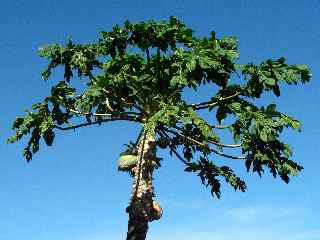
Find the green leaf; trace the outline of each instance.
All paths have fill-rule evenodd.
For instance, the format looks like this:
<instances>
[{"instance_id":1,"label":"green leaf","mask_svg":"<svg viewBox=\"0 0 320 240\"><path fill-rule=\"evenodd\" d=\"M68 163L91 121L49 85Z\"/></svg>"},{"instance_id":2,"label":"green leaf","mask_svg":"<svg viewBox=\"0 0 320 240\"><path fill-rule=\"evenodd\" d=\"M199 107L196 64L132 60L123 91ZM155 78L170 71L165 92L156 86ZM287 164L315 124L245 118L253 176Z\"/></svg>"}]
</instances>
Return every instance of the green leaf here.
<instances>
[{"instance_id":1,"label":"green leaf","mask_svg":"<svg viewBox=\"0 0 320 240\"><path fill-rule=\"evenodd\" d=\"M227 117L228 109L224 106L220 106L217 111L216 114L216 118L219 123L220 123Z\"/></svg>"},{"instance_id":2,"label":"green leaf","mask_svg":"<svg viewBox=\"0 0 320 240\"><path fill-rule=\"evenodd\" d=\"M266 78L264 82L266 84L269 86L273 86L277 83L276 82L274 78Z\"/></svg>"},{"instance_id":3,"label":"green leaf","mask_svg":"<svg viewBox=\"0 0 320 240\"><path fill-rule=\"evenodd\" d=\"M267 132L263 130L263 131L260 132L260 137L262 141L267 142L268 140L268 136Z\"/></svg>"},{"instance_id":4,"label":"green leaf","mask_svg":"<svg viewBox=\"0 0 320 240\"><path fill-rule=\"evenodd\" d=\"M241 110L241 103L237 102L234 102L230 104L229 107L231 109L235 112L240 112Z\"/></svg>"},{"instance_id":5,"label":"green leaf","mask_svg":"<svg viewBox=\"0 0 320 240\"><path fill-rule=\"evenodd\" d=\"M271 104L267 106L266 111L269 113L274 113L276 110L276 104Z\"/></svg>"},{"instance_id":6,"label":"green leaf","mask_svg":"<svg viewBox=\"0 0 320 240\"><path fill-rule=\"evenodd\" d=\"M189 72L191 72L195 70L197 63L195 59L192 59L188 62L187 62L186 66Z\"/></svg>"},{"instance_id":7,"label":"green leaf","mask_svg":"<svg viewBox=\"0 0 320 240\"><path fill-rule=\"evenodd\" d=\"M53 129L49 129L43 133L43 137L47 146L52 146L55 136L55 133L51 130Z\"/></svg>"},{"instance_id":8,"label":"green leaf","mask_svg":"<svg viewBox=\"0 0 320 240\"><path fill-rule=\"evenodd\" d=\"M291 124L294 129L300 129L301 127L301 125L299 121L295 120L294 119L291 123Z\"/></svg>"}]
</instances>

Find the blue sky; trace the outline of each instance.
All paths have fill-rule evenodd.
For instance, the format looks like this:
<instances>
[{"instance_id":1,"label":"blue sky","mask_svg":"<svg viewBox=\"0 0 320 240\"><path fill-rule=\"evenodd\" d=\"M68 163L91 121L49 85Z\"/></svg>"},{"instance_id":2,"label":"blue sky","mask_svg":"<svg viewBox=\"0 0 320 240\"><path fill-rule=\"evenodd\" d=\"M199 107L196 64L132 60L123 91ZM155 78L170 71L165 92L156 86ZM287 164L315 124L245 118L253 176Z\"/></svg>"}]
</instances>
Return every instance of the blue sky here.
<instances>
[{"instance_id":1,"label":"blue sky","mask_svg":"<svg viewBox=\"0 0 320 240\"><path fill-rule=\"evenodd\" d=\"M180 162L164 153L160 153L164 158L163 167L155 176L155 190L165 212L162 220L151 224L149 240L232 240L271 240L276 239L289 240L318 240L320 236L319 178L320 132L319 126L320 108L318 103L320 71L320 28L320 0L294 0L272 1L243 0L237 1L195 1L183 0L147 1L51 0L16 1L2 0L0 4L0 51L1 87L0 150L1 154L0 171L0 239L11 240L65 240L70 239L87 240L123 239L128 225L125 211L131 189L131 182L128 176L116 171L116 160L123 149L123 145L136 136L138 129L135 124L112 123L101 128L93 127L57 135L54 147L42 149L28 165L21 156L23 144L5 145L5 139L13 133L10 129L13 119L32 104L46 96L53 82L42 82L40 74L47 62L36 55L37 47L47 43L64 43L69 36L76 42L83 43L96 40L99 30L109 30L114 23L122 24L126 18L133 22L151 19L166 19L173 14L195 30L198 35L204 36L215 30L218 36L235 35L239 38L241 62L258 62L266 58L285 56L290 63L302 63L310 66L313 74L312 82L304 86L284 87L280 99L268 96L267 100L278 104L279 108L301 120L303 124L301 133L289 132L282 137L294 147L294 158L305 167L303 173L287 185L267 174L262 178L252 174L247 174L242 162L230 163L248 183L248 193L237 193L224 184L222 200L212 199L208 190L203 187L197 177L184 172ZM200 97L211 96L207 90L199 91Z\"/></svg>"}]
</instances>

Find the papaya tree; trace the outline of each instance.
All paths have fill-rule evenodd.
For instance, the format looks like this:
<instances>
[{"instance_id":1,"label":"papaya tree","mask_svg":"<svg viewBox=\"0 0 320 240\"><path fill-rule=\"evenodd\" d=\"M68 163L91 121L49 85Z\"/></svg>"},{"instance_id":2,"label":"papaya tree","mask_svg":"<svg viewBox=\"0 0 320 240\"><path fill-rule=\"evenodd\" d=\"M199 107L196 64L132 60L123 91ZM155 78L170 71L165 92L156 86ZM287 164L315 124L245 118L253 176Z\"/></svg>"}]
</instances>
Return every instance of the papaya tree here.
<instances>
[{"instance_id":1,"label":"papaya tree","mask_svg":"<svg viewBox=\"0 0 320 240\"><path fill-rule=\"evenodd\" d=\"M48 80L53 70L58 68L63 70L63 78L53 86L49 95L41 102L37 103L22 117L17 117L13 124L15 134L7 140L11 144L25 136L27 139L23 154L28 162L42 145L40 140L51 146L57 133L95 125L103 126L112 121L128 121L136 124L141 131L138 137L126 144L127 148L120 156L118 162L118 169L129 173L133 183L129 204L125 211L129 214L127 240L146 240L149 222L160 219L162 215L161 205L156 201L153 183L153 173L161 167L161 160L156 153L158 148L169 150L170 155L183 162L185 171L197 174L204 185L209 188L213 196L219 198L221 194L220 185L222 179L236 190L246 191L246 183L237 176L228 164L222 165L217 163L216 159L235 160L243 161L245 170L255 172L261 176L268 168L274 177L278 176L287 184L291 175L297 175L303 168L291 159L291 147L279 138L285 128L301 129L299 121L279 111L274 103L266 105L256 103L268 91L280 97L280 86L285 84L294 85L309 82L311 75L307 66L298 64L288 64L284 57L277 59L268 59L258 64L250 63L244 64L240 63L236 37L218 38L214 31L207 37L195 36L193 30L174 17L166 21L151 21L136 23L125 22L122 26L115 25L111 31L102 31L97 41L89 44L77 44L70 40L63 45L54 44L45 46L39 49L39 55L48 59L48 65L42 74L43 80ZM186 101L185 90L194 91L206 85L214 89L211 97L198 103ZM86 80L86 87L79 88L75 81L79 78ZM207 111L207 117L203 117L203 111ZM231 137L226 137L225 131Z\"/></svg>"}]
</instances>

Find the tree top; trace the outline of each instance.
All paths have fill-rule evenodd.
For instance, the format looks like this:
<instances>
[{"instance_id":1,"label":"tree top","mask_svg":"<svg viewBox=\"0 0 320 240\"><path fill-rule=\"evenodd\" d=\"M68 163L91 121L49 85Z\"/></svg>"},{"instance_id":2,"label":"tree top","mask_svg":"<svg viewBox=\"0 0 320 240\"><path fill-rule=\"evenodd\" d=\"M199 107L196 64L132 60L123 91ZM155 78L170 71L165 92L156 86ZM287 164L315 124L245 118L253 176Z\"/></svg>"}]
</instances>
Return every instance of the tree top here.
<instances>
[{"instance_id":1,"label":"tree top","mask_svg":"<svg viewBox=\"0 0 320 240\"><path fill-rule=\"evenodd\" d=\"M278 111L275 104L259 107L253 101L262 97L264 92L272 92L279 97L281 84L295 85L300 82L305 83L312 77L306 65L286 63L284 56L276 60L268 59L259 64L250 63L240 64L236 36L218 38L214 31L207 37L197 37L192 30L175 17L171 17L168 21L151 21L136 23L125 22L122 26L115 25L111 31L101 31L97 41L90 44L77 44L70 40L64 45L52 44L39 48L39 55L48 59L49 63L42 75L44 80L48 80L53 70L58 67L63 67L63 79L54 85L49 96L42 102L34 104L25 116L16 118L12 128L17 132L7 141L13 143L25 136L30 137L23 153L28 162L39 149L41 138L50 147L53 143L56 131L64 131L96 124L101 125L110 121L130 121L142 124L143 128L155 132L159 138L168 140L164 146L186 164L186 171L197 172L203 183L210 186L213 194L220 197L220 185L218 177L222 177L236 189L245 191L246 187L244 182L234 174L228 166L218 166L209 158L213 156L244 161L247 171L252 170L261 176L265 168L269 169L275 178L278 174L285 182L289 182L289 175L295 175L303 168L291 159L291 147L280 140L280 134L286 128L300 129L299 121ZM188 102L182 95L185 88L197 89L200 85L214 85L217 90L210 99L205 99L199 103ZM222 129L228 130L233 137L235 143L227 144L220 142L219 132ZM199 116L201 110L210 111L216 121L210 122ZM74 82L78 78L87 79L86 89L76 89ZM241 156L235 156L226 152L231 148L240 149ZM232 124L222 125L226 119L234 119ZM182 149L182 156L177 152Z\"/></svg>"}]
</instances>

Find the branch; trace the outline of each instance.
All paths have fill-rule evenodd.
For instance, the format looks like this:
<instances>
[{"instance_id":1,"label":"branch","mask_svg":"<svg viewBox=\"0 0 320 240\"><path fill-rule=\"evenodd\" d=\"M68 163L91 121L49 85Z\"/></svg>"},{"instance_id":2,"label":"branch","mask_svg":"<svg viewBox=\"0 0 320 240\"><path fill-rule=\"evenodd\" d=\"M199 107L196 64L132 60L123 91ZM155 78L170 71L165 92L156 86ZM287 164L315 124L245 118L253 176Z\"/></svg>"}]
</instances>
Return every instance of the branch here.
<instances>
[{"instance_id":1,"label":"branch","mask_svg":"<svg viewBox=\"0 0 320 240\"><path fill-rule=\"evenodd\" d=\"M242 144L223 144L221 143L208 140L208 142L220 147L233 148L237 148L242 146Z\"/></svg>"},{"instance_id":2,"label":"branch","mask_svg":"<svg viewBox=\"0 0 320 240\"><path fill-rule=\"evenodd\" d=\"M211 125L212 128L221 129L225 129L231 127L228 125Z\"/></svg>"},{"instance_id":3,"label":"branch","mask_svg":"<svg viewBox=\"0 0 320 240\"><path fill-rule=\"evenodd\" d=\"M176 155L178 159L188 166L191 164L189 163L181 156L180 155L173 147L170 147L170 150Z\"/></svg>"},{"instance_id":4,"label":"branch","mask_svg":"<svg viewBox=\"0 0 320 240\"><path fill-rule=\"evenodd\" d=\"M116 115L120 115L129 116L128 114L132 114L138 116L140 116L140 114L135 112L131 112L115 113L101 113L85 112L81 112L77 110L70 108L66 107L68 110L76 114L81 115L89 116L106 117L112 117Z\"/></svg>"},{"instance_id":5,"label":"branch","mask_svg":"<svg viewBox=\"0 0 320 240\"><path fill-rule=\"evenodd\" d=\"M205 147L208 149L212 152L216 154L227 158L234 159L246 159L246 157L244 156L234 156L226 154L222 152L216 150L212 148L206 144L200 142L188 136L186 136L182 134L171 130L164 127L161 127L166 131L176 135L177 137L177 135L194 143L198 145L198 146Z\"/></svg>"},{"instance_id":6,"label":"branch","mask_svg":"<svg viewBox=\"0 0 320 240\"><path fill-rule=\"evenodd\" d=\"M223 98L224 97L220 97L218 101L214 102L214 101L203 102L195 104L192 104L188 106L191 107L196 110L204 109L209 107L213 107L217 106L220 102L228 100L236 97L240 95L241 93L242 92L238 92L234 94Z\"/></svg>"},{"instance_id":7,"label":"branch","mask_svg":"<svg viewBox=\"0 0 320 240\"><path fill-rule=\"evenodd\" d=\"M180 155L172 146L169 146L170 150L177 156L179 160L183 162L184 164L189 165L191 165L181 156ZM159 132L159 133L162 137L164 136L168 138L169 139L170 139L169 135L163 131Z\"/></svg>"},{"instance_id":8,"label":"branch","mask_svg":"<svg viewBox=\"0 0 320 240\"><path fill-rule=\"evenodd\" d=\"M208 124L208 126L214 129L226 129L230 127L230 125L212 125ZM183 128L176 126L173 127L181 131L183 130ZM178 122L181 123L183 125L184 123L182 122Z\"/></svg>"},{"instance_id":9,"label":"branch","mask_svg":"<svg viewBox=\"0 0 320 240\"><path fill-rule=\"evenodd\" d=\"M111 107L109 100L109 99L107 96L105 102L108 109L112 112L116 111Z\"/></svg>"},{"instance_id":10,"label":"branch","mask_svg":"<svg viewBox=\"0 0 320 240\"><path fill-rule=\"evenodd\" d=\"M79 115L94 116L98 116L102 117L100 116L108 117L106 116L110 117L114 114L105 113L103 114L88 112L81 112L77 110L70 108L66 107L69 111Z\"/></svg>"},{"instance_id":11,"label":"branch","mask_svg":"<svg viewBox=\"0 0 320 240\"><path fill-rule=\"evenodd\" d=\"M123 120L136 122L141 123L137 118L126 116L128 117L123 116L125 117L115 117L108 119L104 119L91 122L84 123L75 125L68 127L61 127L57 125L54 126L54 128L61 130L69 130L78 128L86 126L94 125L104 123L102 122L107 122L119 120Z\"/></svg>"},{"instance_id":12,"label":"branch","mask_svg":"<svg viewBox=\"0 0 320 240\"><path fill-rule=\"evenodd\" d=\"M208 142L213 144L217 146L231 148L235 148L240 147L243 145L241 144L225 144L209 140L208 141ZM183 131L183 128L175 126L172 127L178 130ZM213 127L212 125L211 127Z\"/></svg>"},{"instance_id":13,"label":"branch","mask_svg":"<svg viewBox=\"0 0 320 240\"><path fill-rule=\"evenodd\" d=\"M210 150L218 155L228 158L233 159L242 160L247 158L244 156L235 156L223 153L223 152L215 150L215 149L210 148Z\"/></svg>"}]
</instances>

